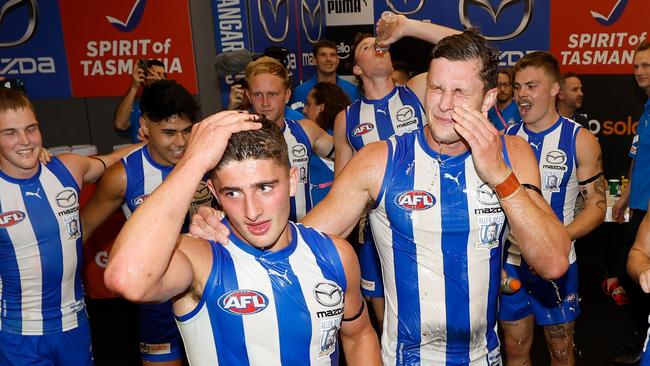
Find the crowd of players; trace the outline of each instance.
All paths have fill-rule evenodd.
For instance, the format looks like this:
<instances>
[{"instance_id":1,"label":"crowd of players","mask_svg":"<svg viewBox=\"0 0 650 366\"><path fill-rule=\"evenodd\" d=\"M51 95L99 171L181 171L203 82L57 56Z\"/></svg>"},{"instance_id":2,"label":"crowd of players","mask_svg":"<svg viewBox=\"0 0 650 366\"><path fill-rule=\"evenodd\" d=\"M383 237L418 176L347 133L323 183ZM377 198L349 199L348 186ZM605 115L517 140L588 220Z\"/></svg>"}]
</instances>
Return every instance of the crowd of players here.
<instances>
[{"instance_id":1,"label":"crowd of players","mask_svg":"<svg viewBox=\"0 0 650 366\"><path fill-rule=\"evenodd\" d=\"M498 52L475 30L458 31L401 17L389 31L381 20L377 26L385 47L409 35L435 44L427 72L399 82L390 57L371 35L362 35L355 41L353 70L358 86L336 75L338 60L335 43L322 40L313 48L317 74L292 92L288 70L277 59L262 56L245 67L246 87L233 87L230 109L197 121L198 105L184 87L165 78L164 68L154 62L133 70L133 82L115 114L116 127L146 141L102 156L86 157L68 154L50 158L44 153L34 107L21 92L0 88L0 365L92 365L93 359L80 272L82 242L120 205L128 218L111 251L104 279L108 289L139 304L139 334L143 364L180 365L187 359L191 365L274 365L337 364L343 356L349 365L522 365L529 364L534 324L542 326L553 365L574 365L573 326L579 315L577 265L573 242L603 223L607 207L600 145L576 112L582 97L577 74L561 74L557 59L545 51L523 56L512 69L498 69ZM622 220L626 207L631 207L629 272L646 293L650 285L650 226L644 218L650 193L648 185L650 104L646 104L632 148L631 187L613 207L613 218ZM650 44L638 47L634 61L636 81L650 97ZM99 180L97 191L83 211L78 208L81 185ZM514 279L522 284L520 291L505 291L502 284ZM380 327L373 330L366 301L371 304ZM584 201L575 214L577 197Z\"/></svg>"}]
</instances>

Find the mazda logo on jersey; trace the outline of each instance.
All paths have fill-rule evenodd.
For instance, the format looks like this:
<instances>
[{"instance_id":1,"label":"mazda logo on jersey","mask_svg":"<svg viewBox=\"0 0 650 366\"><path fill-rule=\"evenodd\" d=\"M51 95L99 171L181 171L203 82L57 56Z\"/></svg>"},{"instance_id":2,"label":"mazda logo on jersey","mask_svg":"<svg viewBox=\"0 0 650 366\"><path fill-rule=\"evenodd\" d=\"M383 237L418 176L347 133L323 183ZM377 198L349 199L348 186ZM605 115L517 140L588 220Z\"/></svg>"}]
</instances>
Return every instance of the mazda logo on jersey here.
<instances>
[{"instance_id":1,"label":"mazda logo on jersey","mask_svg":"<svg viewBox=\"0 0 650 366\"><path fill-rule=\"evenodd\" d=\"M493 41L500 41L514 38L521 34L527 27L531 21L533 10L533 0L502 0L496 8L494 8L489 0L459 0L459 16L462 24L467 28L471 28L473 25L468 14L468 8L470 3L474 4L488 12L491 16L495 23L498 23L498 18L502 11L512 5L522 1L524 2L524 8L522 18L518 26L511 32L504 35L490 35L482 34L487 39Z\"/></svg>"},{"instance_id":2,"label":"mazda logo on jersey","mask_svg":"<svg viewBox=\"0 0 650 366\"><path fill-rule=\"evenodd\" d=\"M0 26L2 26L2 22L6 19L5 16L13 9L19 8L24 4L27 8L27 16L25 30L20 37L9 40L0 40L0 47L12 47L20 45L28 41L35 33L38 21L38 15L37 0L9 0L11 1L6 1L0 9Z\"/></svg>"},{"instance_id":3,"label":"mazda logo on jersey","mask_svg":"<svg viewBox=\"0 0 650 366\"><path fill-rule=\"evenodd\" d=\"M78 202L77 198L77 194L74 189L67 188L57 194L55 199L58 206L62 208L68 208L74 206Z\"/></svg>"},{"instance_id":4,"label":"mazda logo on jersey","mask_svg":"<svg viewBox=\"0 0 650 366\"><path fill-rule=\"evenodd\" d=\"M313 44L320 40L323 27L323 14L320 0L301 0L301 13L302 27L305 35L308 41ZM310 7L310 1L312 4Z\"/></svg>"},{"instance_id":5,"label":"mazda logo on jersey","mask_svg":"<svg viewBox=\"0 0 650 366\"><path fill-rule=\"evenodd\" d=\"M397 111L396 116L398 122L404 122L413 119L415 114L414 110L412 106L408 105L401 108Z\"/></svg>"},{"instance_id":6,"label":"mazda logo on jersey","mask_svg":"<svg viewBox=\"0 0 650 366\"><path fill-rule=\"evenodd\" d=\"M248 315L257 313L265 309L269 304L267 296L259 292L252 290L233 290L221 296L218 300L218 304L220 308L229 313L237 315Z\"/></svg>"},{"instance_id":7,"label":"mazda logo on jersey","mask_svg":"<svg viewBox=\"0 0 650 366\"><path fill-rule=\"evenodd\" d=\"M477 188L477 198L480 203L486 205L497 205L499 202L495 192L488 184L485 183Z\"/></svg>"},{"instance_id":8,"label":"mazda logo on jersey","mask_svg":"<svg viewBox=\"0 0 650 366\"><path fill-rule=\"evenodd\" d=\"M322 305L328 307L334 307L342 303L343 299L342 291L340 287L334 283L328 282L322 282L315 285L313 291L315 297L318 302Z\"/></svg>"},{"instance_id":9,"label":"mazda logo on jersey","mask_svg":"<svg viewBox=\"0 0 650 366\"><path fill-rule=\"evenodd\" d=\"M370 123L362 123L353 130L353 136L357 137L365 134L370 132L374 129L374 125Z\"/></svg>"},{"instance_id":10,"label":"mazda logo on jersey","mask_svg":"<svg viewBox=\"0 0 650 366\"><path fill-rule=\"evenodd\" d=\"M307 150L305 145L303 144L298 144L292 147L292 153L294 157L298 158L305 157L307 154Z\"/></svg>"},{"instance_id":11,"label":"mazda logo on jersey","mask_svg":"<svg viewBox=\"0 0 650 366\"><path fill-rule=\"evenodd\" d=\"M425 210L430 208L434 206L436 202L435 197L431 193L424 191L416 190L402 192L396 196L395 200L395 204L400 207L407 210L416 211Z\"/></svg>"},{"instance_id":12,"label":"mazda logo on jersey","mask_svg":"<svg viewBox=\"0 0 650 366\"><path fill-rule=\"evenodd\" d=\"M283 42L287 37L289 26L289 8L287 0L257 0L258 13L259 15L262 28L269 40L278 43Z\"/></svg>"},{"instance_id":13,"label":"mazda logo on jersey","mask_svg":"<svg viewBox=\"0 0 650 366\"><path fill-rule=\"evenodd\" d=\"M426 0L420 0L414 1L404 0L398 1L398 5L394 4L394 0L386 0L387 6L394 12L400 14L408 15L413 14L419 11L424 5ZM409 9L405 9L402 7L407 7L407 5ZM400 2L403 2L403 5L399 5Z\"/></svg>"},{"instance_id":14,"label":"mazda logo on jersey","mask_svg":"<svg viewBox=\"0 0 650 366\"><path fill-rule=\"evenodd\" d=\"M198 186L196 191L194 195L194 199L199 199L206 198L210 195L210 191L208 186L206 182L202 181L201 181Z\"/></svg>"},{"instance_id":15,"label":"mazda logo on jersey","mask_svg":"<svg viewBox=\"0 0 650 366\"><path fill-rule=\"evenodd\" d=\"M566 155L563 151L559 150L555 150L547 153L546 157L546 161L551 164L560 165L564 164L566 161Z\"/></svg>"},{"instance_id":16,"label":"mazda logo on jersey","mask_svg":"<svg viewBox=\"0 0 650 366\"><path fill-rule=\"evenodd\" d=\"M7 211L9 212L4 212L0 214L0 228L4 228L12 226L17 224L24 220L26 216L24 212L18 211Z\"/></svg>"}]
</instances>

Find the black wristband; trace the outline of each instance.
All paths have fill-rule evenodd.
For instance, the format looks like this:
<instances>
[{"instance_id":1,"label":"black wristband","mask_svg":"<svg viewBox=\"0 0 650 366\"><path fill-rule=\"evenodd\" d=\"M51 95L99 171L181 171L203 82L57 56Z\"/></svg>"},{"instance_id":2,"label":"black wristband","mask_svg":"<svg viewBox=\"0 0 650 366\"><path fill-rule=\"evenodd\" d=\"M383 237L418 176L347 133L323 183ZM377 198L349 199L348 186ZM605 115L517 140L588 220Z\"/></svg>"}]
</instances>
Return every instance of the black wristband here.
<instances>
[{"instance_id":1,"label":"black wristband","mask_svg":"<svg viewBox=\"0 0 650 366\"><path fill-rule=\"evenodd\" d=\"M90 158L100 161L104 168L104 171L106 171L107 167L105 162L101 159L95 156L90 156Z\"/></svg>"},{"instance_id":2,"label":"black wristband","mask_svg":"<svg viewBox=\"0 0 650 366\"><path fill-rule=\"evenodd\" d=\"M590 183L596 180L601 176L603 175L603 172L600 172L592 177L587 179L583 181L578 181L579 185L585 185Z\"/></svg>"},{"instance_id":3,"label":"black wristband","mask_svg":"<svg viewBox=\"0 0 650 366\"><path fill-rule=\"evenodd\" d=\"M326 158L329 158L327 159L331 158L332 154L333 155L335 151L335 149L333 145L330 151L326 156Z\"/></svg>"},{"instance_id":4,"label":"black wristband","mask_svg":"<svg viewBox=\"0 0 650 366\"><path fill-rule=\"evenodd\" d=\"M524 189L527 189L532 190L536 192L540 195L543 195L541 190L536 186L531 184L525 183L524 183L520 185L522 185Z\"/></svg>"},{"instance_id":5,"label":"black wristband","mask_svg":"<svg viewBox=\"0 0 650 366\"><path fill-rule=\"evenodd\" d=\"M362 298L361 302L361 306L357 314L356 314L350 318L344 318L341 320L345 322L352 321L353 321L359 318L363 313L365 306L365 302Z\"/></svg>"}]
</instances>

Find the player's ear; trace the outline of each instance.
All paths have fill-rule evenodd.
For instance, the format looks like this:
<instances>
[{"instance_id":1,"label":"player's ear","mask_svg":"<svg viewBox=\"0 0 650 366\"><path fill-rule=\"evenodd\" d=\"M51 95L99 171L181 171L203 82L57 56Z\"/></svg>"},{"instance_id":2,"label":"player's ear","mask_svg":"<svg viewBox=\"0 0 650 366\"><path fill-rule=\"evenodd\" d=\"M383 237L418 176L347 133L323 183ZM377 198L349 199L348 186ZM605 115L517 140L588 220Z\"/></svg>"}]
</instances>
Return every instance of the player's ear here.
<instances>
[{"instance_id":1,"label":"player's ear","mask_svg":"<svg viewBox=\"0 0 650 366\"><path fill-rule=\"evenodd\" d=\"M290 168L289 169L290 191L290 197L294 197L297 191L298 184L299 180L298 172L297 168L293 167L292 167Z\"/></svg>"}]
</instances>

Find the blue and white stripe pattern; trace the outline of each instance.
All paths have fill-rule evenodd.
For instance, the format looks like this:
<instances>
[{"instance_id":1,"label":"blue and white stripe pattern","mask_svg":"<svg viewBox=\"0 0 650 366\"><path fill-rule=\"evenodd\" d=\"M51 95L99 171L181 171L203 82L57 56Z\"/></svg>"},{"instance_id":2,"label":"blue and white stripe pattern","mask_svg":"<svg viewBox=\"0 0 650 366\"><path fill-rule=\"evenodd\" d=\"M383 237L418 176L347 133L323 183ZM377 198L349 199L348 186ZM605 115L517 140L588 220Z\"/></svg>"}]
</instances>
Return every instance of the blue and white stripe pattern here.
<instances>
[{"instance_id":1,"label":"blue and white stripe pattern","mask_svg":"<svg viewBox=\"0 0 650 366\"><path fill-rule=\"evenodd\" d=\"M567 227L574 219L575 204L579 191L577 172L576 141L577 135L582 127L574 121L561 116L552 126L541 132L535 132L528 130L523 122L519 123L508 128L506 134L511 135L517 135L528 141L539 163L542 191L544 198L549 204L560 221ZM570 263L574 263L576 259L574 246L572 244L569 259Z\"/></svg>"},{"instance_id":2,"label":"blue and white stripe pattern","mask_svg":"<svg viewBox=\"0 0 650 366\"><path fill-rule=\"evenodd\" d=\"M395 135L400 135L419 128L426 124L425 119L425 113L418 98L407 86L397 85L390 93L381 99L371 100L362 97L353 102L346 110L346 130L348 141L356 152L369 143L387 139Z\"/></svg>"},{"instance_id":3,"label":"blue and white stripe pattern","mask_svg":"<svg viewBox=\"0 0 650 366\"><path fill-rule=\"evenodd\" d=\"M306 133L298 121L290 120L285 120L285 126L283 130L284 137L287 144L290 165L297 169L299 181L295 196L291 198L290 221L299 221L312 209L311 188L309 178L309 162L312 157L312 145Z\"/></svg>"},{"instance_id":4,"label":"blue and white stripe pattern","mask_svg":"<svg viewBox=\"0 0 650 366\"><path fill-rule=\"evenodd\" d=\"M174 168L174 165L164 166L154 161L148 151L146 144L130 153L125 157L121 161L127 176L127 184L122 209L127 219L131 216L134 210L158 187ZM199 206L211 204L213 197L207 185L207 176L198 185L189 209L182 232L187 232L189 219L195 212Z\"/></svg>"},{"instance_id":5,"label":"blue and white stripe pattern","mask_svg":"<svg viewBox=\"0 0 650 366\"><path fill-rule=\"evenodd\" d=\"M79 196L80 188L69 171L58 158L54 157L48 165L39 165L39 170L34 177L26 179L14 179L0 172L0 331L24 335L41 335L74 329L87 320L80 271L82 260L82 238L79 214Z\"/></svg>"},{"instance_id":6,"label":"blue and white stripe pattern","mask_svg":"<svg viewBox=\"0 0 650 366\"><path fill-rule=\"evenodd\" d=\"M212 242L213 264L202 295L197 307L189 313L176 319L187 348L188 359L192 365L338 365L338 351L337 336L342 320L346 282L344 270L338 253L330 238L321 233L298 224L289 223L291 241L288 247L274 252L258 250L231 234L228 246Z\"/></svg>"},{"instance_id":7,"label":"blue and white stripe pattern","mask_svg":"<svg viewBox=\"0 0 650 366\"><path fill-rule=\"evenodd\" d=\"M479 178L469 152L458 156L441 155L430 148L426 141L425 132L422 129L387 140L389 149L387 166L376 206L369 216L382 266L385 290L386 311L382 341L382 356L385 365L409 365L424 364L447 365L500 365L499 342L496 329L497 302L503 243L509 231L506 219L495 192Z\"/></svg>"}]
</instances>

